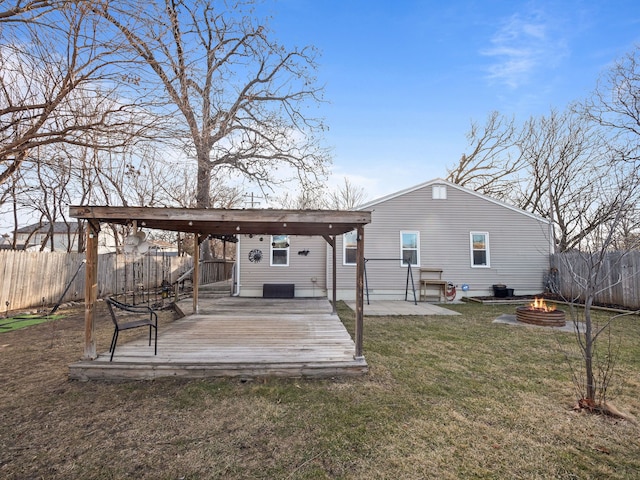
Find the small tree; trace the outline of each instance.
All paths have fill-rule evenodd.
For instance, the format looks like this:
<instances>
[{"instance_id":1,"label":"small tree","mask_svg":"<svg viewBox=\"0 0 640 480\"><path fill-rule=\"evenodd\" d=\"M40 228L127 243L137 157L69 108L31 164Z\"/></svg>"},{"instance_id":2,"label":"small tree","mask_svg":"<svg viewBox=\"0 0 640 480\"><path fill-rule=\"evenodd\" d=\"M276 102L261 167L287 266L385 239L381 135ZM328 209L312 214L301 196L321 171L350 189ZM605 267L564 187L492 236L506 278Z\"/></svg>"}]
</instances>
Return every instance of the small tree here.
<instances>
[{"instance_id":1,"label":"small tree","mask_svg":"<svg viewBox=\"0 0 640 480\"><path fill-rule=\"evenodd\" d=\"M594 302L600 293L620 283L622 278L611 278L611 271L623 271L622 264L629 251L612 251L620 225L627 216L626 208L634 206L640 186L637 176L633 175L631 179L627 177L618 177L619 188L615 200L618 207L616 214L607 221L600 224L594 234L585 238L578 249L558 257L564 262L563 271L570 272L569 282L572 287L565 298L570 304L581 361L580 365L572 364L572 355L567 355L576 388L578 407L590 411L621 416L619 412L607 403L607 395L613 376L616 360L616 348L611 331L612 322L621 315L610 316L603 324L595 320L593 313ZM603 193L610 195L612 190L608 186ZM632 246L636 249L640 248L640 243L636 242Z\"/></svg>"}]
</instances>

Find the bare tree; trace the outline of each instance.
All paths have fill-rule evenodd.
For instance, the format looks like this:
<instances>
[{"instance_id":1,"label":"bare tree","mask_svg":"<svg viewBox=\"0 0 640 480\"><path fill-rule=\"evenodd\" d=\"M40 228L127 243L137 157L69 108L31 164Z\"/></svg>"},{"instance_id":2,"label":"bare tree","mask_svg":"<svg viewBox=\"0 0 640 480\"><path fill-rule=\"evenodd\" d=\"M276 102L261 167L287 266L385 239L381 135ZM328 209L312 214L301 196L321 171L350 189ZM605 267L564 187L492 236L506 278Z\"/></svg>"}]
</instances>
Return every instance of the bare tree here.
<instances>
[{"instance_id":1,"label":"bare tree","mask_svg":"<svg viewBox=\"0 0 640 480\"><path fill-rule=\"evenodd\" d=\"M328 195L327 208L337 210L347 210L355 208L364 203L367 199L367 193L363 187L355 185L346 177L343 178L343 183L330 191Z\"/></svg>"},{"instance_id":2,"label":"bare tree","mask_svg":"<svg viewBox=\"0 0 640 480\"><path fill-rule=\"evenodd\" d=\"M458 163L452 169L448 169L447 180L459 185L478 191L501 200L509 199L514 187L514 178L523 166L517 145L519 140L519 130L513 118L509 119L494 111L488 117L484 127L480 127L477 123L472 122L470 131L466 134L471 151L462 155Z\"/></svg>"},{"instance_id":3,"label":"bare tree","mask_svg":"<svg viewBox=\"0 0 640 480\"><path fill-rule=\"evenodd\" d=\"M141 132L131 120L140 114L134 107L122 104L115 94L120 78L118 72L111 70L114 52L101 49L100 35L96 21L88 11L86 2L15 2L4 5L5 9L0 15L0 27L2 31L2 42L0 46L0 148L0 184L6 183L27 160L33 163L40 161L33 155L36 148L51 144L64 142L77 145L89 145L93 148L106 149L123 145L133 136ZM87 135L98 131L102 135Z\"/></svg>"},{"instance_id":4,"label":"bare tree","mask_svg":"<svg viewBox=\"0 0 640 480\"><path fill-rule=\"evenodd\" d=\"M71 0L32 0L22 1L18 0L13 2L3 2L0 8L0 22L33 22L38 20L39 18L69 2Z\"/></svg>"},{"instance_id":5,"label":"bare tree","mask_svg":"<svg viewBox=\"0 0 640 480\"><path fill-rule=\"evenodd\" d=\"M304 183L323 177L328 158L317 137L323 128L322 122L308 114L308 107L321 100L321 89L314 84L315 52L312 48L287 50L270 37L270 33L263 23L257 22L249 8L252 2L159 0L144 3L115 0L94 5L94 12L104 17L130 45L131 59L141 62L139 82L150 92L164 92L167 109L176 109L175 126L187 149L197 159L197 207L209 207L212 178L222 174L228 168L263 186L277 182L276 169L288 169Z\"/></svg>"},{"instance_id":6,"label":"bare tree","mask_svg":"<svg viewBox=\"0 0 640 480\"><path fill-rule=\"evenodd\" d=\"M470 156L464 156L460 162L449 174L448 179L551 220L554 226L552 236L559 252L577 248L585 238L596 234L600 225L609 221L619 212L620 207L615 190L621 186L617 178L611 178L615 169L620 176L622 170L627 169L626 179L633 181L633 170L627 161L618 168L621 148L609 132L582 112L573 108L562 112L554 110L547 116L531 117L523 126L516 126L514 122L492 114L481 132L475 125L468 136L474 148ZM594 181L595 176L606 180L596 188ZM604 195L608 184L611 191Z\"/></svg>"},{"instance_id":7,"label":"bare tree","mask_svg":"<svg viewBox=\"0 0 640 480\"><path fill-rule=\"evenodd\" d=\"M592 120L605 127L616 136L617 144L623 147L618 152L618 157L622 160L635 163L636 168L640 162L640 46L637 46L605 72L599 81L591 97L585 100L580 106Z\"/></svg>"},{"instance_id":8,"label":"bare tree","mask_svg":"<svg viewBox=\"0 0 640 480\"><path fill-rule=\"evenodd\" d=\"M193 179L195 173L192 168L175 164L168 167L177 172L165 181L160 187L163 191L165 206L178 206L186 208L192 208L196 207L196 184L194 184ZM226 179L214 177L210 185L210 204L212 208L237 208L243 205L244 199L241 187L227 185Z\"/></svg>"},{"instance_id":9,"label":"bare tree","mask_svg":"<svg viewBox=\"0 0 640 480\"><path fill-rule=\"evenodd\" d=\"M327 208L326 197L326 187L320 187L316 188L303 188L300 190L287 190L282 194L271 200L271 204L277 204L278 208L304 210L319 210Z\"/></svg>"},{"instance_id":10,"label":"bare tree","mask_svg":"<svg viewBox=\"0 0 640 480\"><path fill-rule=\"evenodd\" d=\"M282 208L308 210L345 210L352 209L362 204L368 198L364 188L354 185L347 177L343 177L343 183L331 189L326 185L319 185L315 186L303 185L298 190L288 190L274 199L273 198L271 203L275 203Z\"/></svg>"},{"instance_id":11,"label":"bare tree","mask_svg":"<svg viewBox=\"0 0 640 480\"><path fill-rule=\"evenodd\" d=\"M581 103L575 105L575 109L585 115L591 120L606 129L612 148L613 156L617 163L623 164L628 171L637 173L640 169L640 46L636 46L633 50L617 61L601 77L592 95ZM627 248L639 234L640 226L640 214L637 206L640 202L640 198L636 198L635 206L627 208L627 214L620 223L614 243Z\"/></svg>"},{"instance_id":12,"label":"bare tree","mask_svg":"<svg viewBox=\"0 0 640 480\"><path fill-rule=\"evenodd\" d=\"M513 202L521 208L552 220L554 224L554 239L559 251L564 251L579 247L582 241L598 231L599 227L614 218L620 211L619 198L614 191L628 184L614 177L615 152L603 129L584 116L571 110L560 113L554 110L547 116L532 118L526 123L519 145L525 168L519 178L519 190Z\"/></svg>"}]
</instances>

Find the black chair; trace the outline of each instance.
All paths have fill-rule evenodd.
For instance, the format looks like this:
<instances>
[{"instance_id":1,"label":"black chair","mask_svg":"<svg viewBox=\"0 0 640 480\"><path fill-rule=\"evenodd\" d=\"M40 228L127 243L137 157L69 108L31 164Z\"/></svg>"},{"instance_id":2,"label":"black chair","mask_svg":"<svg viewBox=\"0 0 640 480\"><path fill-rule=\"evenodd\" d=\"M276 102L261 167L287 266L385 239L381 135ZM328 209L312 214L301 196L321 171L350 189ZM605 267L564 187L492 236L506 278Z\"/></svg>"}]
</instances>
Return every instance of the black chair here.
<instances>
[{"instance_id":1,"label":"black chair","mask_svg":"<svg viewBox=\"0 0 640 480\"><path fill-rule=\"evenodd\" d=\"M154 355L157 355L157 315L150 307L141 305L133 305L125 304L111 298L106 299L110 314L115 327L109 351L111 353L110 362L112 361L120 331L128 330L140 327L149 326L149 346L151 346L151 337L152 329L155 329L155 344ZM124 322L119 321L116 314L116 310L120 310L135 314L144 314L141 319L140 316L135 320Z\"/></svg>"}]
</instances>

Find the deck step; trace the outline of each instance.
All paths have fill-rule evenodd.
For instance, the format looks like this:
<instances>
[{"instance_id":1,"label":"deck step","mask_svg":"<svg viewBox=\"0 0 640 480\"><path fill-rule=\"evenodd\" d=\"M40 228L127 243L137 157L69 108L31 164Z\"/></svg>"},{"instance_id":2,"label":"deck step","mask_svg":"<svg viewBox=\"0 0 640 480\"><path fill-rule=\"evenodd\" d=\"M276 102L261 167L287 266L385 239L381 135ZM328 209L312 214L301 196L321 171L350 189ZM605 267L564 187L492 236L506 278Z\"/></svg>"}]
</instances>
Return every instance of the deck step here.
<instances>
[{"instance_id":1,"label":"deck step","mask_svg":"<svg viewBox=\"0 0 640 480\"><path fill-rule=\"evenodd\" d=\"M215 364L205 363L159 363L151 364L129 363L110 363L90 361L77 362L69 366L69 379L78 381L101 380L148 380L162 377L191 378L227 377L246 378L271 377L290 377L323 378L365 375L368 371L368 365L364 359L354 360L350 362L331 362L297 363L290 362L276 363L219 363Z\"/></svg>"},{"instance_id":2,"label":"deck step","mask_svg":"<svg viewBox=\"0 0 640 480\"><path fill-rule=\"evenodd\" d=\"M198 286L198 294L199 298L218 298L227 297L231 296L231 290L232 288L230 279L227 281L219 282L208 284Z\"/></svg>"}]
</instances>

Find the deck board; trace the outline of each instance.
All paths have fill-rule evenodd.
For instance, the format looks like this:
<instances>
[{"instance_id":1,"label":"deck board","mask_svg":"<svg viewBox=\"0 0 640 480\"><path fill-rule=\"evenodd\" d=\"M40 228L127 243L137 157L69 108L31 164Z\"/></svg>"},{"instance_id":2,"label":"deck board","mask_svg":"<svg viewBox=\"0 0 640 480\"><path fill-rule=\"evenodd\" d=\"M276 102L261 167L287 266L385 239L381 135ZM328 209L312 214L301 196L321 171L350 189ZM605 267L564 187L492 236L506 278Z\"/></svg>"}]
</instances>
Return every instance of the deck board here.
<instances>
[{"instance_id":1,"label":"deck board","mask_svg":"<svg viewBox=\"0 0 640 480\"><path fill-rule=\"evenodd\" d=\"M70 378L79 380L106 379L156 378L162 376L175 376L196 378L222 376L318 376L359 375L367 372L368 368L365 359L354 359L355 344L339 318L331 313L331 306L326 299L243 299L229 298L201 300L198 314L188 315L160 329L158 335L158 354L153 356L153 346L149 347L146 337L118 345L112 363L107 352L103 352L95 360L78 362L70 366Z\"/></svg>"}]
</instances>

